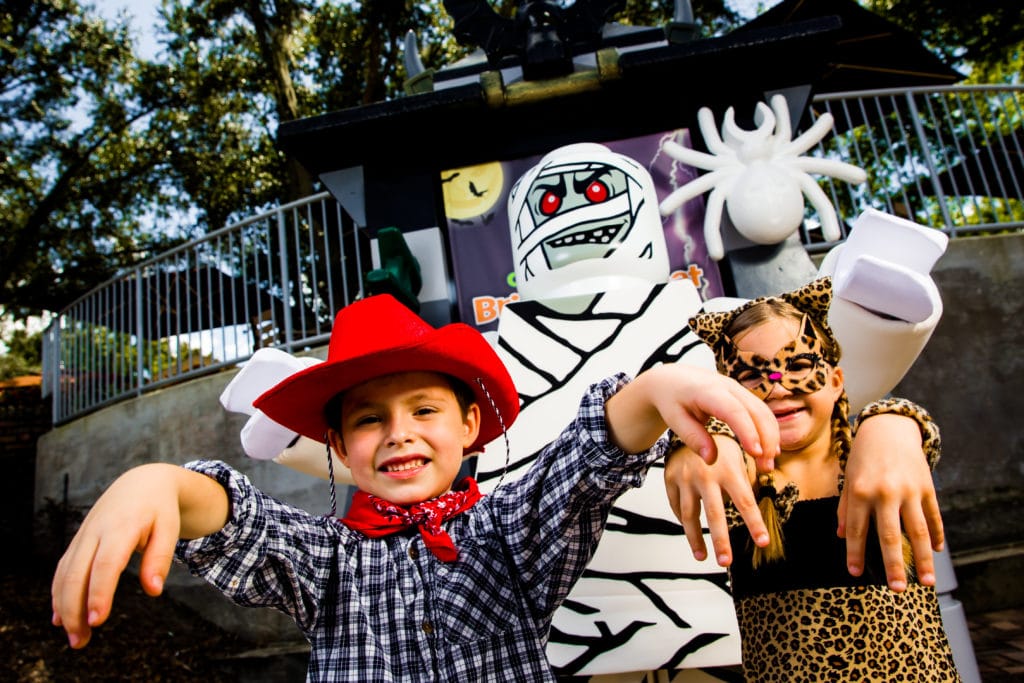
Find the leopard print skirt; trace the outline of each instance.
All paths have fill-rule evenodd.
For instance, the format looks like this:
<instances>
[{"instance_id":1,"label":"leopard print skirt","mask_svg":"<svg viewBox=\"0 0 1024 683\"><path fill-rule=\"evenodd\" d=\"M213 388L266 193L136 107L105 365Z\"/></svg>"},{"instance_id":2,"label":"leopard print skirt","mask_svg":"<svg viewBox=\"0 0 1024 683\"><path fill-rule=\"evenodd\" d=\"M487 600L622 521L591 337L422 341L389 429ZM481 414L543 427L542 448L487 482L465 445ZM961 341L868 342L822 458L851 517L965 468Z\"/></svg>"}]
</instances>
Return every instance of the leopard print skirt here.
<instances>
[{"instance_id":1,"label":"leopard print skirt","mask_svg":"<svg viewBox=\"0 0 1024 683\"><path fill-rule=\"evenodd\" d=\"M902 593L896 593L883 586L862 586L796 590L745 597L737 602L737 615L740 628L745 679L749 682L854 681L918 683L960 681L943 627L935 589L913 583Z\"/></svg>"}]
</instances>

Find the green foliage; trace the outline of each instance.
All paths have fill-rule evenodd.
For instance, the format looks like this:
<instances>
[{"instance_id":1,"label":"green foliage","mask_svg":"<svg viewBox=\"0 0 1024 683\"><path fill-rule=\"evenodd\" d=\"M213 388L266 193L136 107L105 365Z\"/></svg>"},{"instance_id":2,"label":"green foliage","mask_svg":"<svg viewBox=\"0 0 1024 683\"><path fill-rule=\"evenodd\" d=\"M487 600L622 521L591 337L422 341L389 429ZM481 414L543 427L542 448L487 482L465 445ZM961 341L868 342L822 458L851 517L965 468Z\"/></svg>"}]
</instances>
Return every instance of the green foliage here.
<instances>
[{"instance_id":1,"label":"green foliage","mask_svg":"<svg viewBox=\"0 0 1024 683\"><path fill-rule=\"evenodd\" d=\"M14 329L5 341L8 349L7 355L23 359L28 366L37 369L41 367L42 357L42 332L30 333L23 329Z\"/></svg>"},{"instance_id":2,"label":"green foliage","mask_svg":"<svg viewBox=\"0 0 1024 683\"><path fill-rule=\"evenodd\" d=\"M739 19L735 12L727 6L723 0L692 1L692 9L698 29L697 36L706 38L722 34L738 25ZM624 9L614 19L626 25L645 26L664 26L673 19L675 4L674 0L626 0Z\"/></svg>"},{"instance_id":3,"label":"green foliage","mask_svg":"<svg viewBox=\"0 0 1024 683\"><path fill-rule=\"evenodd\" d=\"M0 381L5 381L22 376L41 373L41 365L29 363L26 359L9 353L5 355L0 355Z\"/></svg>"},{"instance_id":4,"label":"green foliage","mask_svg":"<svg viewBox=\"0 0 1024 683\"><path fill-rule=\"evenodd\" d=\"M214 0L194 3L168 2L163 11L166 21L166 61L157 66L161 74L148 98L160 107L151 124L152 137L164 140L167 158L165 182L171 185L197 209L196 221L204 231L218 228L276 201L290 199L287 188L290 176L286 157L275 148L273 136L279 120L297 116L289 78L279 82L264 60L260 49L264 42L274 43L278 30L291 31L291 27L266 26L264 35L257 37L253 25L263 26L263 16L251 17L238 8L242 4ZM309 194L312 186L307 179L295 189L296 194Z\"/></svg>"},{"instance_id":5,"label":"green foliage","mask_svg":"<svg viewBox=\"0 0 1024 683\"><path fill-rule=\"evenodd\" d=\"M31 333L25 329L7 324L0 327L4 332L0 336L0 340L6 347L6 353L0 354L0 381L4 381L21 376L42 373L42 332ZM3 316L4 322L12 323L15 321L9 316Z\"/></svg>"},{"instance_id":6,"label":"green foliage","mask_svg":"<svg viewBox=\"0 0 1024 683\"><path fill-rule=\"evenodd\" d=\"M976 0L970 3L959 0L859 0L862 5L901 26L920 38L924 44L953 64L962 63L969 70L976 70L987 79L998 74L999 80L973 80L978 83L1008 82L1019 83L1021 75L1020 67L1022 47L1024 47L1024 13L1019 2L1002 0ZM1009 68L1013 64L1018 65L1015 71Z\"/></svg>"},{"instance_id":7,"label":"green foliage","mask_svg":"<svg viewBox=\"0 0 1024 683\"><path fill-rule=\"evenodd\" d=\"M67 320L60 334L63 351L62 381L82 383L106 393L101 400L114 398L124 393L132 392L140 385L172 377L217 363L213 357L189 346L185 339L173 338L145 341L141 345L134 334L122 332L100 325ZM69 396L76 396L75 392L67 391Z\"/></svg>"},{"instance_id":8,"label":"green foliage","mask_svg":"<svg viewBox=\"0 0 1024 683\"><path fill-rule=\"evenodd\" d=\"M1005 182L990 172L984 181L967 170L978 166L975 152L991 145L995 157L1001 154L1000 139L1012 139L1023 124L1024 96L1016 90L993 88L984 90L921 94L915 97L916 125L912 131L907 125L908 111L895 107L830 138L827 144L829 158L854 162L868 172L868 186L857 190L857 197L839 195L837 204L843 214L852 216L858 212L853 203L895 207L896 212L920 224L935 227L958 226L958 234L971 234L972 226L991 226L997 224L1018 224L1024 221L1024 204L1013 194L996 185Z\"/></svg>"},{"instance_id":9,"label":"green foliage","mask_svg":"<svg viewBox=\"0 0 1024 683\"><path fill-rule=\"evenodd\" d=\"M0 90L4 102L0 116L0 305L23 313L58 309L106 278L120 266L167 247L167 241L153 236L140 221L164 200L160 192L158 151L139 129L151 112L141 102L136 93L142 75L124 25L110 26L86 14L74 0L12 0L0 10Z\"/></svg>"}]
</instances>

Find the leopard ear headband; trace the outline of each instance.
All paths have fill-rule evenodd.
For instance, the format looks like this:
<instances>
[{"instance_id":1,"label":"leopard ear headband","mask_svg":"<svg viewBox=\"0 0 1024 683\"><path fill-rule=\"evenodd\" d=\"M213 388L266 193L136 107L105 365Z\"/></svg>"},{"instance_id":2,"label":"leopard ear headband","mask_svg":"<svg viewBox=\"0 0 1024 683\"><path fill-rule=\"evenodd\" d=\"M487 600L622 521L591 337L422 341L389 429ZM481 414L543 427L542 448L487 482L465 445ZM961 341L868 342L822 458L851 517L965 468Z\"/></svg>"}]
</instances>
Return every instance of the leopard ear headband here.
<instances>
[{"instance_id":1,"label":"leopard ear headband","mask_svg":"<svg viewBox=\"0 0 1024 683\"><path fill-rule=\"evenodd\" d=\"M824 277L815 280L795 290L772 297L768 296L756 298L734 309L728 311L700 313L690 318L689 326L715 352L716 360L720 362L727 348L733 344L724 331L738 315L752 307L770 300L783 300L813 319L823 333L834 340L834 336L827 322L828 312L832 297L831 277ZM832 364L838 364L838 358L825 358Z\"/></svg>"}]
</instances>

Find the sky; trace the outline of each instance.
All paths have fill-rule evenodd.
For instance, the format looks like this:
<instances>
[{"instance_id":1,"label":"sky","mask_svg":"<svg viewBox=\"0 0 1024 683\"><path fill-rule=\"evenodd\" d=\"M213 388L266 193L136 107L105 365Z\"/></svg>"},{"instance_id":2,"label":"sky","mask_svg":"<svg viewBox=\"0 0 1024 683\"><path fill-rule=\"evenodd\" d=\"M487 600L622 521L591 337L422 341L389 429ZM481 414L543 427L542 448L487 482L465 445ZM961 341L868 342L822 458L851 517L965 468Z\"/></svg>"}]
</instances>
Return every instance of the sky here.
<instances>
[{"instance_id":1,"label":"sky","mask_svg":"<svg viewBox=\"0 0 1024 683\"><path fill-rule=\"evenodd\" d=\"M152 29L158 22L158 10L161 0L92 0L95 4L96 9L104 18L113 19L123 12L130 20L133 34L140 56L151 60L156 54L159 46L155 42Z\"/></svg>"}]
</instances>

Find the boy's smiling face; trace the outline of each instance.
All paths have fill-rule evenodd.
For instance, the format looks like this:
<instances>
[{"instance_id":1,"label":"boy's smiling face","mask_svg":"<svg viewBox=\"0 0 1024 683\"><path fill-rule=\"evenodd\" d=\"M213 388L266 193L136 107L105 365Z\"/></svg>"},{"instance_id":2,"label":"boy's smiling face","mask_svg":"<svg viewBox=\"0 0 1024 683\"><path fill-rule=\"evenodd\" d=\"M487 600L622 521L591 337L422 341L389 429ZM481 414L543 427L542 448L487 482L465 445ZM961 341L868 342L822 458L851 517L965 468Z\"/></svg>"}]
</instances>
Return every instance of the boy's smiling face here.
<instances>
[{"instance_id":1,"label":"boy's smiling face","mask_svg":"<svg viewBox=\"0 0 1024 683\"><path fill-rule=\"evenodd\" d=\"M464 414L446 376L432 372L402 372L373 379L345 391L341 406L341 434L331 431L329 435L332 447L350 470L355 484L363 491L400 505L408 505L431 499L448 491L459 473L465 449L476 440L480 424L480 409L474 402Z\"/></svg>"}]
</instances>

